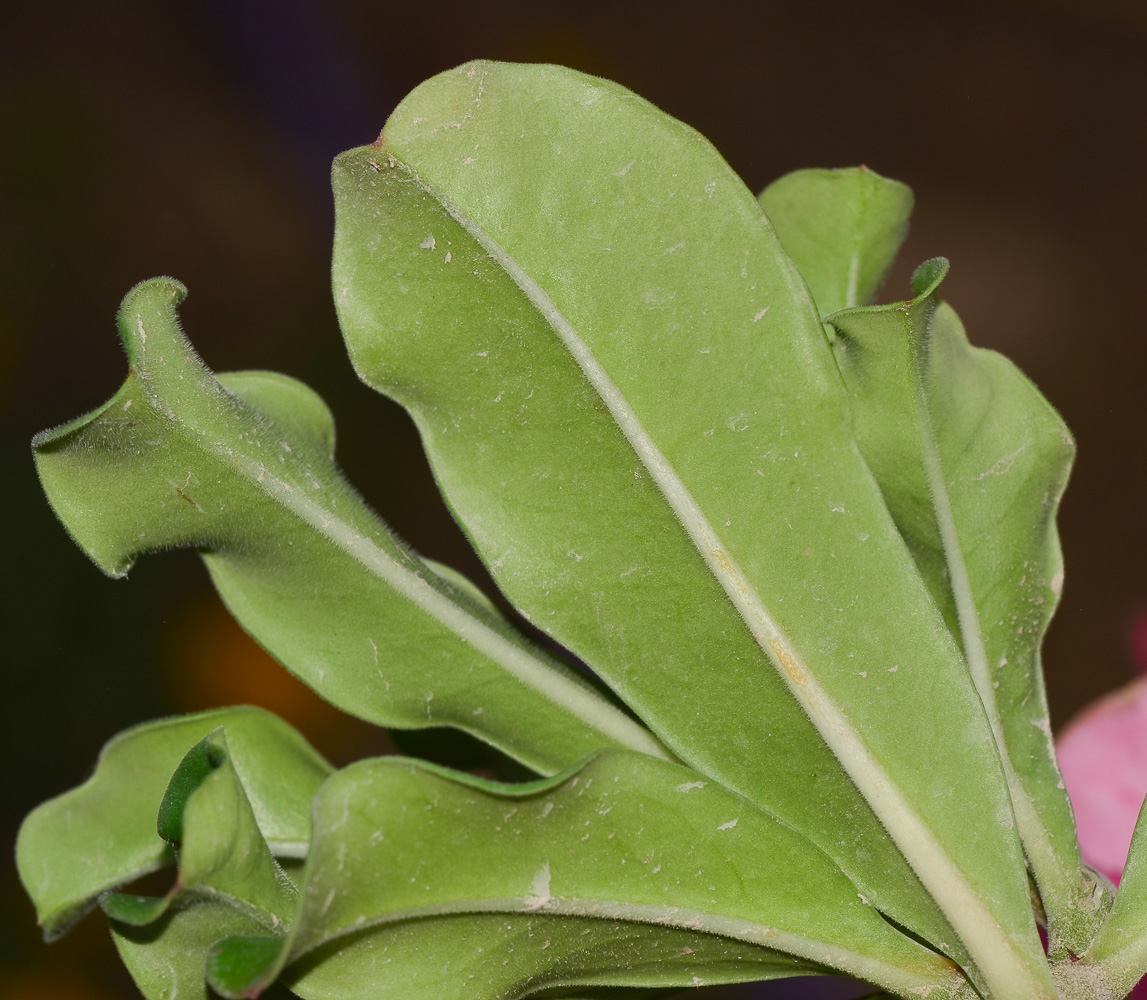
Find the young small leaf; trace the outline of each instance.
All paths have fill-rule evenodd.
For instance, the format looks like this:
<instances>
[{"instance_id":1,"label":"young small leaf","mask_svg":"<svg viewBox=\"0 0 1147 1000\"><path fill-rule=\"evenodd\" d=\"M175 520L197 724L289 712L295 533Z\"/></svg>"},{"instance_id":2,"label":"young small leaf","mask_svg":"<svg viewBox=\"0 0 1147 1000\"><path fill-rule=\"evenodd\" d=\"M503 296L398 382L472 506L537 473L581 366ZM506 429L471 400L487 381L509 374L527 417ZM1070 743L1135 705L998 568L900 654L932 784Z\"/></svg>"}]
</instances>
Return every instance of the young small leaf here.
<instances>
[{"instance_id":1,"label":"young small leaf","mask_svg":"<svg viewBox=\"0 0 1147 1000\"><path fill-rule=\"evenodd\" d=\"M22 882L33 901L47 940L60 936L93 905L98 895L173 862L173 848L157 834L157 813L173 773L190 746L221 725L227 729L231 760L265 839L275 853L301 856L310 838L310 800L332 769L295 730L274 716L255 708L233 708L147 723L115 736L101 751L94 774L84 784L37 807L22 823L17 842L17 864Z\"/></svg>"},{"instance_id":2,"label":"young small leaf","mask_svg":"<svg viewBox=\"0 0 1147 1000\"><path fill-rule=\"evenodd\" d=\"M622 745L664 756L658 741L572 671L524 639L499 616L429 571L382 523L343 479L332 461L333 421L320 399L300 383L268 372L215 377L199 360L178 327L175 310L186 291L171 279L156 279L128 293L118 321L132 366L126 381L114 399L87 416L35 439L37 467L49 499L70 532L105 572L122 576L140 553L173 546L198 545L219 593L238 620L278 659L335 705L374 723L409 728L451 724L486 740L542 772L554 772L601 746Z\"/></svg>"},{"instance_id":3,"label":"young small leaf","mask_svg":"<svg viewBox=\"0 0 1147 1000\"><path fill-rule=\"evenodd\" d=\"M252 809L228 753L226 735L221 727L208 735L185 756L165 794L164 807L169 816L179 811L178 821L168 821L180 831L178 878L167 896L153 900L113 893L102 896L101 905L112 921L114 934L122 937L125 962L149 1000L185 1000L202 995L208 950L233 924L222 911L229 910L243 915L245 926L262 934L283 934L296 908L297 892L277 864L259 830ZM216 919L214 928L195 919L164 922L151 937L138 934L137 929L162 920L170 909L185 910L205 907ZM177 974L175 968L158 969L151 952L166 956L175 949L182 955L178 967L190 966L191 976Z\"/></svg>"},{"instance_id":4,"label":"young small leaf","mask_svg":"<svg viewBox=\"0 0 1147 1000\"><path fill-rule=\"evenodd\" d=\"M1110 916L1084 956L1088 962L1098 966L1111 986L1114 995L1123 996L1147 973L1147 803L1141 808L1122 877Z\"/></svg>"},{"instance_id":5,"label":"young small leaf","mask_svg":"<svg viewBox=\"0 0 1147 1000\"><path fill-rule=\"evenodd\" d=\"M160 836L177 848L183 839L183 817L187 800L217 768L223 765L227 758L219 740L215 738L219 730L215 730L197 743L186 753L175 769L160 804L156 827Z\"/></svg>"},{"instance_id":6,"label":"young small leaf","mask_svg":"<svg viewBox=\"0 0 1147 1000\"><path fill-rule=\"evenodd\" d=\"M795 171L776 180L759 195L760 204L777 231L782 244L804 278L822 317L843 308L869 304L874 298L905 237L913 202L912 192L906 185L885 178L864 167L834 170L812 169Z\"/></svg>"}]
</instances>

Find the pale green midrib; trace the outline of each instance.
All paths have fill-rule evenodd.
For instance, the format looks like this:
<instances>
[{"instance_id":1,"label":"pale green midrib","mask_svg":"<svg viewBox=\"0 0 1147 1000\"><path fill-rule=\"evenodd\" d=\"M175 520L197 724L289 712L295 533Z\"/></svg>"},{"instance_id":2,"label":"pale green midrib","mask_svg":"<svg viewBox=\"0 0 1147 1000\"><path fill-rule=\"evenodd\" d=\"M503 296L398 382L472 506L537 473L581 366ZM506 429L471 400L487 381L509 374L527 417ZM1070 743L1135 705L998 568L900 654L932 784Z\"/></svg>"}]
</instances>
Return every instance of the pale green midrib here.
<instances>
[{"instance_id":1,"label":"pale green midrib","mask_svg":"<svg viewBox=\"0 0 1147 1000\"><path fill-rule=\"evenodd\" d=\"M581 722L624 747L667 760L675 759L652 733L578 681L565 676L484 623L435 589L428 581L393 558L383 548L342 519L304 495L304 488L275 476L263 461L254 461L238 450L215 444L191 425L181 421L180 425L194 434L196 443L256 485L321 536L479 652L505 669L508 674ZM160 401L157 392L144 390L152 405Z\"/></svg>"},{"instance_id":2,"label":"pale green midrib","mask_svg":"<svg viewBox=\"0 0 1147 1000\"><path fill-rule=\"evenodd\" d=\"M850 262L849 273L846 291L846 308L850 308L857 305L857 288L859 276L860 252L859 246L853 252Z\"/></svg>"},{"instance_id":3,"label":"pale green midrib","mask_svg":"<svg viewBox=\"0 0 1147 1000\"><path fill-rule=\"evenodd\" d=\"M504 668L510 675L580 721L625 747L668 760L674 759L650 732L577 681L569 679L467 612L413 571L403 566L370 539L308 498L298 498L288 484L266 474L262 485L272 484L279 500L301 519L403 596L481 653Z\"/></svg>"},{"instance_id":4,"label":"pale green midrib","mask_svg":"<svg viewBox=\"0 0 1147 1000\"><path fill-rule=\"evenodd\" d=\"M858 306L857 293L861 252L860 232L861 233L868 200L866 187L861 184L861 195L858 201L855 226L853 233L854 248L851 256L846 294L846 308Z\"/></svg>"},{"instance_id":5,"label":"pale green midrib","mask_svg":"<svg viewBox=\"0 0 1147 1000\"><path fill-rule=\"evenodd\" d=\"M1050 835L1012 762L994 689L978 611L962 549L928 405L923 372L926 363L913 338L911 351L914 404L932 505L949 573L950 585L956 607L964 655L975 687L983 704L998 750L1018 831L1050 919L1068 918L1081 893L1072 891L1072 880L1052 844ZM932 323L930 313L925 325Z\"/></svg>"},{"instance_id":6,"label":"pale green midrib","mask_svg":"<svg viewBox=\"0 0 1147 1000\"><path fill-rule=\"evenodd\" d=\"M562 340L669 503L708 567L722 586L757 641L849 775L960 936L995 997L1056 997L1045 967L1035 976L982 900L976 895L933 833L864 744L863 739L801 661L800 655L781 631L743 573L723 549L718 536L697 503L610 377L547 294L506 251L441 192L419 179L418 183L495 259Z\"/></svg>"},{"instance_id":7,"label":"pale green midrib","mask_svg":"<svg viewBox=\"0 0 1147 1000\"><path fill-rule=\"evenodd\" d=\"M580 917L685 930L755 945L832 968L907 996L957 995L967 982L956 964L905 937L902 944L918 949L920 970L913 970L795 933L751 921L687 908L562 896L541 900L536 897L485 898L406 908L319 935L297 949L292 940L284 950L289 957L282 965L289 965L305 955L332 942L376 928L412 921L459 915L478 916L501 913L524 913L542 917ZM297 924L301 927L307 915L304 909Z\"/></svg>"}]
</instances>

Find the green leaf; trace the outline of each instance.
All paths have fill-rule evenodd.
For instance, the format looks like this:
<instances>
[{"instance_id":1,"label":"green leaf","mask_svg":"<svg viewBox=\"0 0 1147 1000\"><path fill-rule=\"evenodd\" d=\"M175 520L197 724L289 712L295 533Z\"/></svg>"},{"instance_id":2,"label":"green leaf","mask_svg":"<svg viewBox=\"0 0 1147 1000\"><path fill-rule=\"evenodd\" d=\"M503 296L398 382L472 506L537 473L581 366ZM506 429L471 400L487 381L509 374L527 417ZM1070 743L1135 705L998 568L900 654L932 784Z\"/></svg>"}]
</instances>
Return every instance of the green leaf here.
<instances>
[{"instance_id":1,"label":"green leaf","mask_svg":"<svg viewBox=\"0 0 1147 1000\"><path fill-rule=\"evenodd\" d=\"M815 307L754 198L703 138L616 85L553 67L473 63L424 83L394 112L379 142L336 159L335 298L353 362L362 377L410 409L450 504L505 594L536 624L589 663L681 759L772 810L828 852L877 906L933 942L957 948L924 892L882 838L885 826L1000 996L1053 995L1031 912L1022 858L991 733L963 663L854 444L849 403Z\"/></svg>"},{"instance_id":2,"label":"green leaf","mask_svg":"<svg viewBox=\"0 0 1147 1000\"><path fill-rule=\"evenodd\" d=\"M217 1000L217 994L209 990L205 977L205 957L215 942L230 935L257 934L264 930L259 921L225 903L178 898L161 918L153 923L139 927L112 923L112 936L120 956L145 1000Z\"/></svg>"},{"instance_id":3,"label":"green leaf","mask_svg":"<svg viewBox=\"0 0 1147 1000\"><path fill-rule=\"evenodd\" d=\"M686 987L767 980L821 974L817 968L765 949L696 932L607 920L569 917L560 919L514 914L452 916L403 922L335 940L294 964L280 981L308 1000L444 1000L455 997L485 997L514 998L534 995L539 989L569 991L573 996L606 1000L637 1000L651 995L643 990L601 989L586 995L584 984L622 984L647 988L670 986L669 996Z\"/></svg>"},{"instance_id":4,"label":"green leaf","mask_svg":"<svg viewBox=\"0 0 1147 1000\"><path fill-rule=\"evenodd\" d=\"M226 727L232 762L265 839L276 854L302 856L312 833L309 809L313 794L332 769L288 724L261 710L244 706L143 724L114 737L101 751L94 774L82 785L37 807L24 821L17 840L17 864L21 879L34 904L47 940L58 938L93 905L98 895L172 863L172 847L157 834L156 817L168 783L189 747L220 726Z\"/></svg>"},{"instance_id":5,"label":"green leaf","mask_svg":"<svg viewBox=\"0 0 1147 1000\"><path fill-rule=\"evenodd\" d=\"M432 980L440 996L471 996L467 977L502 961L499 927L527 924L530 932L516 935L511 970L499 973L498 996L507 981L569 985L690 985L681 972L703 966L713 937L726 939L716 948L717 974L754 979L774 974L778 964L791 974L828 967L910 994L916 991L952 996L970 989L954 964L897 932L868 904L830 860L806 839L742 798L686 768L630 752L612 750L553 780L513 786L472 779L396 757L362 762L334 775L315 797L315 837L308 858L298 919L278 961L266 964L268 944L245 937L221 942L209 962L209 981L223 996L247 996L271 982L283 967L326 947L328 952L298 979L288 970L288 983L304 996L364 997L397 992L408 976L441 956L451 971ZM685 962L667 963L650 982L617 975L613 949L619 923L668 954L686 941L694 951ZM339 963L351 962L356 971L383 955L395 955L397 981L384 968L373 985L352 986L358 974L345 974ZM470 916L443 932L437 925L463 914L486 915L484 922ZM664 927L694 936L662 937ZM573 960L580 980L561 970ZM418 939L424 932L433 935L429 948ZM570 919L589 922L573 932Z\"/></svg>"},{"instance_id":6,"label":"green leaf","mask_svg":"<svg viewBox=\"0 0 1147 1000\"><path fill-rule=\"evenodd\" d=\"M1122 996L1129 992L1147 972L1147 803L1141 808L1112 910L1106 922L1083 957L1087 962L1098 966L1112 990L1113 995Z\"/></svg>"},{"instance_id":7,"label":"green leaf","mask_svg":"<svg viewBox=\"0 0 1147 1000\"><path fill-rule=\"evenodd\" d=\"M227 760L225 749L215 737L219 731L215 730L197 743L186 753L174 771L160 804L156 826L160 836L177 848L183 839L183 818L187 800L215 770L224 765Z\"/></svg>"},{"instance_id":8,"label":"green leaf","mask_svg":"<svg viewBox=\"0 0 1147 1000\"><path fill-rule=\"evenodd\" d=\"M173 900L184 893L210 897L226 897L234 907L251 913L275 930L294 911L295 887L279 868L261 834L249 802L228 755L222 727L207 736L188 752L169 785L160 809L159 827L178 828L179 872L174 888L162 899L112 893L101 896L101 906L113 920L139 927L160 917ZM209 771L202 771L203 760L211 761Z\"/></svg>"},{"instance_id":9,"label":"green leaf","mask_svg":"<svg viewBox=\"0 0 1147 1000\"><path fill-rule=\"evenodd\" d=\"M170 278L141 284L126 297L118 321L132 368L120 392L100 409L68 425L38 436L34 443L38 469L49 499L70 533L106 573L122 576L139 553L175 546L198 545L218 591L239 622L275 656L332 703L374 723L409 728L451 724L487 740L538 770L551 773L602 746L618 744L664 755L653 737L566 667L521 637L499 616L428 569L395 538L346 482L333 464L333 422L323 402L301 383L268 372L242 373L216 378L197 357L178 327L175 310L186 291Z\"/></svg>"},{"instance_id":10,"label":"green leaf","mask_svg":"<svg viewBox=\"0 0 1147 1000\"><path fill-rule=\"evenodd\" d=\"M999 745L1020 835L1048 917L1053 951L1083 953L1099 926L1105 909L1098 885L1081 873L1074 820L1055 758L1040 659L1040 645L1064 581L1055 517L1074 451L1073 441L1057 413L1014 365L999 354L970 346L956 313L938 299L937 288L948 268L945 260L925 263L915 276L913 302L834 313L829 319L838 332L834 347L855 408L858 442L882 489L890 511L964 655Z\"/></svg>"},{"instance_id":11,"label":"green leaf","mask_svg":"<svg viewBox=\"0 0 1147 1000\"><path fill-rule=\"evenodd\" d=\"M111 893L101 897L101 905L112 920L113 934L122 939L121 954L148 1000L185 1000L202 996L208 950L219 938L235 933L236 922L224 910L234 911L246 919L241 923L245 933L283 934L296 909L297 891L277 864L259 830L253 810L230 758L223 728L210 733L186 755L170 781L160 812L160 823L180 830L178 877L170 893L157 900ZM171 907L186 913L197 907L206 909L201 915L179 917L163 924L154 935L140 935L134 931L163 918Z\"/></svg>"},{"instance_id":12,"label":"green leaf","mask_svg":"<svg viewBox=\"0 0 1147 1000\"><path fill-rule=\"evenodd\" d=\"M906 235L913 202L912 192L906 185L884 178L865 167L831 170L817 169L799 170L777 179L758 196L786 251L802 274L822 316L844 308L868 304L873 300Z\"/></svg>"}]
</instances>

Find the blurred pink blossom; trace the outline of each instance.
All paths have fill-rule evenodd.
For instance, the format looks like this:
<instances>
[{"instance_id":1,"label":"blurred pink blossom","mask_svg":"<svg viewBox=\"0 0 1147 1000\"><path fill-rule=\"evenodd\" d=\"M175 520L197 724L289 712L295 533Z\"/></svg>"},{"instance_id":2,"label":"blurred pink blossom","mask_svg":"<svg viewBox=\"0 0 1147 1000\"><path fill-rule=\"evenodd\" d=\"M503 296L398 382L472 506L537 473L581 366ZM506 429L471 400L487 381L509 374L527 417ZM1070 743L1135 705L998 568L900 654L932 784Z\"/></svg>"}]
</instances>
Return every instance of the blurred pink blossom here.
<instances>
[{"instance_id":1,"label":"blurred pink blossom","mask_svg":"<svg viewBox=\"0 0 1147 1000\"><path fill-rule=\"evenodd\" d=\"M1122 873L1134 828L1147 788L1147 677L1143 677L1090 705L1070 723L1058 740L1057 750L1064 781L1075 812L1083 859L1117 883ZM1147 674L1147 615L1137 622L1132 635L1133 649L1141 669Z\"/></svg>"},{"instance_id":2,"label":"blurred pink blossom","mask_svg":"<svg viewBox=\"0 0 1147 1000\"><path fill-rule=\"evenodd\" d=\"M1057 752L1063 777L1075 814L1083 860L1118 883L1124 867L1139 811L1147 791L1147 675L1091 705L1070 723L1057 742ZM1147 614L1139 619L1132 631L1132 648L1141 672L1147 674ZM1147 977L1137 985L1129 1000L1147 1000Z\"/></svg>"}]
</instances>

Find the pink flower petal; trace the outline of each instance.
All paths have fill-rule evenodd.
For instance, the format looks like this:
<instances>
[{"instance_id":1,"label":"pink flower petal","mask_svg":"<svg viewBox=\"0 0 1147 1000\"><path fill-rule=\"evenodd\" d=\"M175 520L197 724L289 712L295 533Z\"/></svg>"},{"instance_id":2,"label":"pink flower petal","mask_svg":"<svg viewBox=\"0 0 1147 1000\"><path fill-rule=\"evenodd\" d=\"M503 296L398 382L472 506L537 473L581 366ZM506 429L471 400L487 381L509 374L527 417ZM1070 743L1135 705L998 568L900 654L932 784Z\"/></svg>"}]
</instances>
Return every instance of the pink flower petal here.
<instances>
[{"instance_id":1,"label":"pink flower petal","mask_svg":"<svg viewBox=\"0 0 1147 1000\"><path fill-rule=\"evenodd\" d=\"M1083 860L1117 882L1122 872L1136 821L1147 790L1147 679L1140 679L1092 704L1068 726L1057 742L1057 753L1066 788L1074 808ZM1143 667L1147 670L1147 617L1138 621L1132 636L1133 647Z\"/></svg>"}]
</instances>

